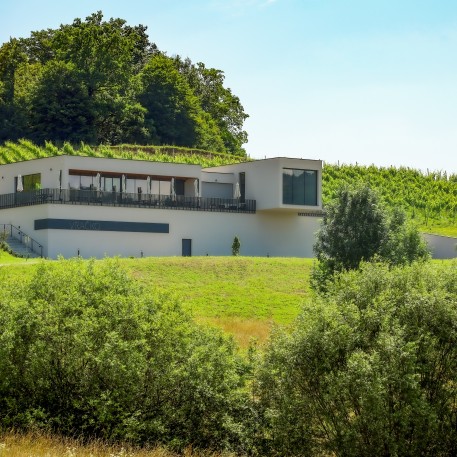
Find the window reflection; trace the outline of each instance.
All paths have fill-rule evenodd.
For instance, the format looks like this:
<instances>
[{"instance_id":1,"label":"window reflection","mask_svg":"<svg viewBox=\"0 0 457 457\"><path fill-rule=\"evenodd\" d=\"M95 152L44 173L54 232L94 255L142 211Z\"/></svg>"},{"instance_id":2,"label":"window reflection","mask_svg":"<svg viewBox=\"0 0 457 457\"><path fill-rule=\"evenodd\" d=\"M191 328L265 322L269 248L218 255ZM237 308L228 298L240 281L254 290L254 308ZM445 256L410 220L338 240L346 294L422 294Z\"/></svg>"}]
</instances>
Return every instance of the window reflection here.
<instances>
[{"instance_id":1,"label":"window reflection","mask_svg":"<svg viewBox=\"0 0 457 457\"><path fill-rule=\"evenodd\" d=\"M317 206L317 170L289 169L283 169L283 204Z\"/></svg>"}]
</instances>

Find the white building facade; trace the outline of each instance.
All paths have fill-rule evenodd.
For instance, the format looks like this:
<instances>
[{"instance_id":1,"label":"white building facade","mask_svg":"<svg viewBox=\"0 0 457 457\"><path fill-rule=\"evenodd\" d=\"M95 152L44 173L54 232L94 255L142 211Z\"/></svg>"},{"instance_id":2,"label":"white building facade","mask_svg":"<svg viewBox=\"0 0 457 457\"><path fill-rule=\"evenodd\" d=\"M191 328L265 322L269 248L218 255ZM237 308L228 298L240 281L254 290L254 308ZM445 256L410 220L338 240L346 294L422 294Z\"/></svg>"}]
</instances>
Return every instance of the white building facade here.
<instances>
[{"instance_id":1,"label":"white building facade","mask_svg":"<svg viewBox=\"0 0 457 457\"><path fill-rule=\"evenodd\" d=\"M38 254L48 258L81 256L101 258L105 256L139 257L148 256L230 255L233 238L238 235L241 243L241 255L258 256L313 257L312 247L322 211L322 162L318 160L275 158L210 168L202 168L196 165L62 155L0 166L0 229L24 241Z\"/></svg>"}]
</instances>

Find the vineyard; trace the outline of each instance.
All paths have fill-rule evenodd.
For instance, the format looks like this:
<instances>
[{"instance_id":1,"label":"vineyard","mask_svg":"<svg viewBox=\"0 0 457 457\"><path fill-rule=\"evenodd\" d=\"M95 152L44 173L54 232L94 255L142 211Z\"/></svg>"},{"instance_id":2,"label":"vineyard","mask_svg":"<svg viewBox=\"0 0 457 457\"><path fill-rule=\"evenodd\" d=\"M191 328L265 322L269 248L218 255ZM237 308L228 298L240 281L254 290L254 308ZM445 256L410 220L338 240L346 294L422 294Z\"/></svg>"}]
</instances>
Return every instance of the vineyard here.
<instances>
[{"instance_id":1,"label":"vineyard","mask_svg":"<svg viewBox=\"0 0 457 457\"><path fill-rule=\"evenodd\" d=\"M429 172L424 173L418 170L404 167L398 168L391 167L387 168L381 168L373 166L345 165L326 165L323 174L323 196L324 204L334 196L337 188L343 184L353 184L364 183L379 191L389 206L403 208L408 214L419 226L422 231L453 236L457 236L457 175L444 172Z\"/></svg>"},{"instance_id":2,"label":"vineyard","mask_svg":"<svg viewBox=\"0 0 457 457\"><path fill-rule=\"evenodd\" d=\"M424 172L409 168L382 168L371 166L325 164L323 172L323 196L324 206L335 194L339 185L365 183L378 190L390 207L402 207L420 227L422 231L453 236L457 236L457 175L444 172ZM218 166L242 161L247 158L195 149L167 146L141 146L131 145L90 147L82 142L78 147L65 142L60 148L48 141L42 148L27 140L20 140L16 143L7 141L0 149L0 165L16 162L60 155L80 155L92 157L104 157L120 159L196 164L206 167Z\"/></svg>"},{"instance_id":3,"label":"vineyard","mask_svg":"<svg viewBox=\"0 0 457 457\"><path fill-rule=\"evenodd\" d=\"M143 146L131 145L91 147L83 143L76 147L69 143L65 143L59 148L50 142L46 142L44 147L40 147L27 140L19 140L17 143L8 141L2 146L0 146L0 165L17 162L61 155L75 155L93 157L101 157L131 160L141 160L158 162L199 164L205 167L209 167L236 163L246 159L242 157L227 154L211 152L197 149L191 149L182 147L162 146Z\"/></svg>"}]
</instances>

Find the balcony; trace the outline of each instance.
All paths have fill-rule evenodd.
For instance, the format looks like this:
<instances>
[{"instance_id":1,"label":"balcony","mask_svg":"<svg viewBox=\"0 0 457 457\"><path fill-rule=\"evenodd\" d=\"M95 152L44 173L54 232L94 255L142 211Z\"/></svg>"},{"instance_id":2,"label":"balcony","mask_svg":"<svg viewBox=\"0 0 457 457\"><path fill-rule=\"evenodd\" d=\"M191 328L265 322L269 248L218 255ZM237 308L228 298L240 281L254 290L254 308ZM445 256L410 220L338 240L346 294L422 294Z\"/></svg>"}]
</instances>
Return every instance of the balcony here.
<instances>
[{"instance_id":1,"label":"balcony","mask_svg":"<svg viewBox=\"0 0 457 457\"><path fill-rule=\"evenodd\" d=\"M40 189L32 191L27 191L0 195L0 210L4 209L44 204L88 205L141 208L150 209L167 209L197 211L230 212L235 213L256 213L256 200L251 200L193 197L177 195L178 196L148 194L111 192L92 190L81 190L71 189L67 190L51 189Z\"/></svg>"}]
</instances>

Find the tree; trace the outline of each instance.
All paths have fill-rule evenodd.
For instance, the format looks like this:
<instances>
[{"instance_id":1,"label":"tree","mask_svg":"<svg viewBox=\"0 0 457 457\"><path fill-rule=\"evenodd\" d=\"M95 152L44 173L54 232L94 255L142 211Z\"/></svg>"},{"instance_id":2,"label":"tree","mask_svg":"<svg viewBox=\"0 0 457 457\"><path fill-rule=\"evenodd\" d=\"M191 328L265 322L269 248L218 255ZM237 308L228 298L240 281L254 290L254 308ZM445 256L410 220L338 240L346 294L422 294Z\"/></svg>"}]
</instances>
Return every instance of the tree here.
<instances>
[{"instance_id":1,"label":"tree","mask_svg":"<svg viewBox=\"0 0 457 457\"><path fill-rule=\"evenodd\" d=\"M31 95L30 103L34 108L30 110L29 119L30 139L43 144L49 137L58 142L82 142L93 143L96 137L94 122L95 113L85 84L77 68L72 64L51 60L44 67L43 73Z\"/></svg>"},{"instance_id":2,"label":"tree","mask_svg":"<svg viewBox=\"0 0 457 457\"><path fill-rule=\"evenodd\" d=\"M319 262L313 273L313 282L314 286L331 276L336 272L358 268L361 261L369 261L376 257L387 261L394 265L409 263L418 259L425 259L429 256L425 242L421 238L416 228L407 222L404 212L399 209L390 212L377 193L365 185L352 188L345 186L339 188L336 198L325 207L324 215L314 248L315 253Z\"/></svg>"},{"instance_id":3,"label":"tree","mask_svg":"<svg viewBox=\"0 0 457 457\"><path fill-rule=\"evenodd\" d=\"M243 129L243 125L248 116L240 102L239 98L232 94L231 90L223 86L225 77L223 71L212 68L208 68L201 62L194 65L189 58L183 60L180 56L174 58L175 64L182 75L184 75L189 85L200 101L201 109L210 115L220 130L224 145L227 150L233 154L238 155L245 155L245 151L242 146L248 139L247 134Z\"/></svg>"},{"instance_id":4,"label":"tree","mask_svg":"<svg viewBox=\"0 0 457 457\"><path fill-rule=\"evenodd\" d=\"M310 456L319 455L350 456L449 456L457 453L457 438L455 402L457 397L457 264L438 265L430 262L417 262L411 265L395 267L379 263L362 263L360 269L338 274L325 296L315 296L312 302L306 304L291 331L277 331L269 347L255 381L254 394L258 401L263 449L272 455Z\"/></svg>"},{"instance_id":5,"label":"tree","mask_svg":"<svg viewBox=\"0 0 457 457\"><path fill-rule=\"evenodd\" d=\"M218 129L211 117L202 110L197 97L193 93L185 78L181 75L170 58L162 54L156 54L145 66L140 74L141 90L138 101L147 109L146 124L153 125L159 142L163 144L204 148L222 152L226 152Z\"/></svg>"},{"instance_id":6,"label":"tree","mask_svg":"<svg viewBox=\"0 0 457 457\"><path fill-rule=\"evenodd\" d=\"M170 58L158 50L156 45L149 41L145 25L130 26L121 18L104 20L102 12L98 11L83 20L79 18L54 30L50 29L32 32L29 38L12 39L0 47L0 141L28 138L38 141L84 141L90 144L116 144L127 142L177 145L245 155L241 145L247 141L247 134L242 128L246 115L238 98L223 86L224 78L222 70L206 69L203 64L192 65L190 61ZM46 113L45 104L47 97L52 104L50 113Z\"/></svg>"},{"instance_id":7,"label":"tree","mask_svg":"<svg viewBox=\"0 0 457 457\"><path fill-rule=\"evenodd\" d=\"M241 246L240 241L238 236L235 236L232 245L232 255L234 256L238 256L240 252L240 248Z\"/></svg>"}]
</instances>

